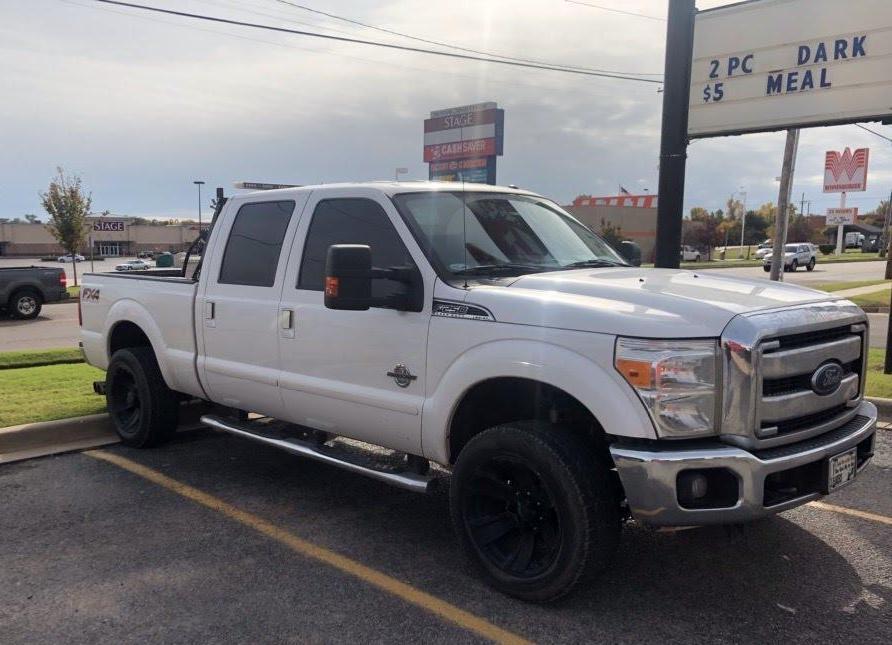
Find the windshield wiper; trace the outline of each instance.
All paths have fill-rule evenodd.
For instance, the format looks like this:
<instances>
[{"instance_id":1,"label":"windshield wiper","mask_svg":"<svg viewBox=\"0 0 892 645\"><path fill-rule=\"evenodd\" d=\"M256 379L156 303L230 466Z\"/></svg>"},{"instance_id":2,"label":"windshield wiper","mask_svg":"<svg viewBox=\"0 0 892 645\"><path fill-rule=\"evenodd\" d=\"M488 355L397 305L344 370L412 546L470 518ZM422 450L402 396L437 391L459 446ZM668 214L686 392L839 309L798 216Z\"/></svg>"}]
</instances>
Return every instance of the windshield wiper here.
<instances>
[{"instance_id":1,"label":"windshield wiper","mask_svg":"<svg viewBox=\"0 0 892 645\"><path fill-rule=\"evenodd\" d=\"M537 272L541 272L554 268L542 265L533 265L518 263L501 263L499 264L485 264L452 271L453 275L484 275L498 273Z\"/></svg>"},{"instance_id":2,"label":"windshield wiper","mask_svg":"<svg viewBox=\"0 0 892 645\"><path fill-rule=\"evenodd\" d=\"M598 267L627 267L631 265L612 261L600 259L590 259L571 263L566 265L562 265L560 268L564 269L575 268Z\"/></svg>"}]
</instances>

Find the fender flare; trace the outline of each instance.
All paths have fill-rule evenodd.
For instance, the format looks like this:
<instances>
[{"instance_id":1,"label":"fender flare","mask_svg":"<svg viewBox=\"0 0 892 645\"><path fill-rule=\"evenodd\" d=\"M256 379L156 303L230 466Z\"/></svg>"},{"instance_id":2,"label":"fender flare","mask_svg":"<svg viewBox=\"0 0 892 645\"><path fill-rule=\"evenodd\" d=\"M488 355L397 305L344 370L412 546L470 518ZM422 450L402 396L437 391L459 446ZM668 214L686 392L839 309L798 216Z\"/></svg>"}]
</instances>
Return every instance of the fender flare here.
<instances>
[{"instance_id":1,"label":"fender flare","mask_svg":"<svg viewBox=\"0 0 892 645\"><path fill-rule=\"evenodd\" d=\"M170 364L168 354L168 349L160 329L153 318L143 305L134 300L125 298L115 302L109 310L102 334L105 341L105 349L109 362L111 358L111 350L110 346L113 330L119 323L126 322L132 323L139 327L148 338L166 385L173 390L177 390L177 381L175 377L175 371Z\"/></svg>"},{"instance_id":2,"label":"fender flare","mask_svg":"<svg viewBox=\"0 0 892 645\"><path fill-rule=\"evenodd\" d=\"M605 369L593 360L565 347L547 342L515 339L491 341L474 347L461 354L445 371L438 383L425 400L422 421L422 448L425 456L440 463L449 463L449 437L452 418L460 402L475 385L492 378L513 377L538 381L559 389L576 398L599 422L606 433L641 438L656 439L655 429L640 399L616 371Z\"/></svg>"}]
</instances>

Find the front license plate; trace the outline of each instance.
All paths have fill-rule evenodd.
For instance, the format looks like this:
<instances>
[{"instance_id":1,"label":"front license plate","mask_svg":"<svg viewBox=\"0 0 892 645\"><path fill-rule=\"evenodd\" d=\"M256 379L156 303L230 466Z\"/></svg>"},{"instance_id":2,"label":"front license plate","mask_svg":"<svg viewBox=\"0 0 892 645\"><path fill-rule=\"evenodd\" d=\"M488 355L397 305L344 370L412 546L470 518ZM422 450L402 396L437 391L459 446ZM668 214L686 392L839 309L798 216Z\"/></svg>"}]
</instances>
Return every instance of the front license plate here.
<instances>
[{"instance_id":1,"label":"front license plate","mask_svg":"<svg viewBox=\"0 0 892 645\"><path fill-rule=\"evenodd\" d=\"M852 449L829 458L827 468L828 478L827 493L831 492L841 487L850 482L855 478L857 470L857 448Z\"/></svg>"}]
</instances>

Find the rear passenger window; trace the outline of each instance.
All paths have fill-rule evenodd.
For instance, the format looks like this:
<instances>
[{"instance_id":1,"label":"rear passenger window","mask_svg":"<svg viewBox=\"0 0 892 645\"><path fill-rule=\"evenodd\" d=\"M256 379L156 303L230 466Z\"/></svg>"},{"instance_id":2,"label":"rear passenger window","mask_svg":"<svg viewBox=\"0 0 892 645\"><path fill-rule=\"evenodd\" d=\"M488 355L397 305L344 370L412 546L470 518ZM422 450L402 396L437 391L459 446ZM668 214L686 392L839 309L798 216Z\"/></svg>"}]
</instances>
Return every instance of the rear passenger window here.
<instances>
[{"instance_id":1,"label":"rear passenger window","mask_svg":"<svg viewBox=\"0 0 892 645\"><path fill-rule=\"evenodd\" d=\"M386 213L380 205L370 199L346 198L321 201L316 208L308 231L302 258L297 288L318 291L323 291L325 262L329 246L336 244L364 244L370 246L373 266L379 268L415 265ZM399 292L401 287L394 282L375 279L372 283L372 297L383 297Z\"/></svg>"},{"instance_id":2,"label":"rear passenger window","mask_svg":"<svg viewBox=\"0 0 892 645\"><path fill-rule=\"evenodd\" d=\"M271 287L274 283L283 240L295 205L295 201L276 201L247 204L243 205L236 215L225 249L218 282L224 284Z\"/></svg>"}]
</instances>

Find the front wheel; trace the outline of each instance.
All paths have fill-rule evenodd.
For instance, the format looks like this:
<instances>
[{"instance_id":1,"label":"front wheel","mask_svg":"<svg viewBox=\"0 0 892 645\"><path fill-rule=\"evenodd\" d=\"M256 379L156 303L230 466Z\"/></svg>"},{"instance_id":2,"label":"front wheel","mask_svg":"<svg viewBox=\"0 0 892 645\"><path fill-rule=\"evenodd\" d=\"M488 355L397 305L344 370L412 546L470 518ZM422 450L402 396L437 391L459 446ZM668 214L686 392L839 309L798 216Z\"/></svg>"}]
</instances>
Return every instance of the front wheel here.
<instances>
[{"instance_id":1,"label":"front wheel","mask_svg":"<svg viewBox=\"0 0 892 645\"><path fill-rule=\"evenodd\" d=\"M770 272L770 266L766 265L763 265L763 270L766 272Z\"/></svg>"},{"instance_id":2,"label":"front wheel","mask_svg":"<svg viewBox=\"0 0 892 645\"><path fill-rule=\"evenodd\" d=\"M806 267L808 272L809 271L813 271L815 267L816 263L816 259L815 258L811 258L808 263Z\"/></svg>"},{"instance_id":3,"label":"front wheel","mask_svg":"<svg viewBox=\"0 0 892 645\"><path fill-rule=\"evenodd\" d=\"M531 421L494 427L474 437L462 450L453 471L450 490L450 508L452 521L466 555L492 586L504 593L529 601L551 601L565 595L584 577L606 567L617 546L621 524L619 496L610 476L609 467L585 438L577 436L569 429Z\"/></svg>"},{"instance_id":4,"label":"front wheel","mask_svg":"<svg viewBox=\"0 0 892 645\"><path fill-rule=\"evenodd\" d=\"M117 350L113 355L106 374L106 396L108 410L120 439L125 445L141 448L159 445L172 437L177 427L179 410L179 398L165 384L153 351L148 347L134 347Z\"/></svg>"},{"instance_id":5,"label":"front wheel","mask_svg":"<svg viewBox=\"0 0 892 645\"><path fill-rule=\"evenodd\" d=\"M789 267L785 267L785 270L789 272L796 272L798 268L798 262L795 260L793 260Z\"/></svg>"}]
</instances>

